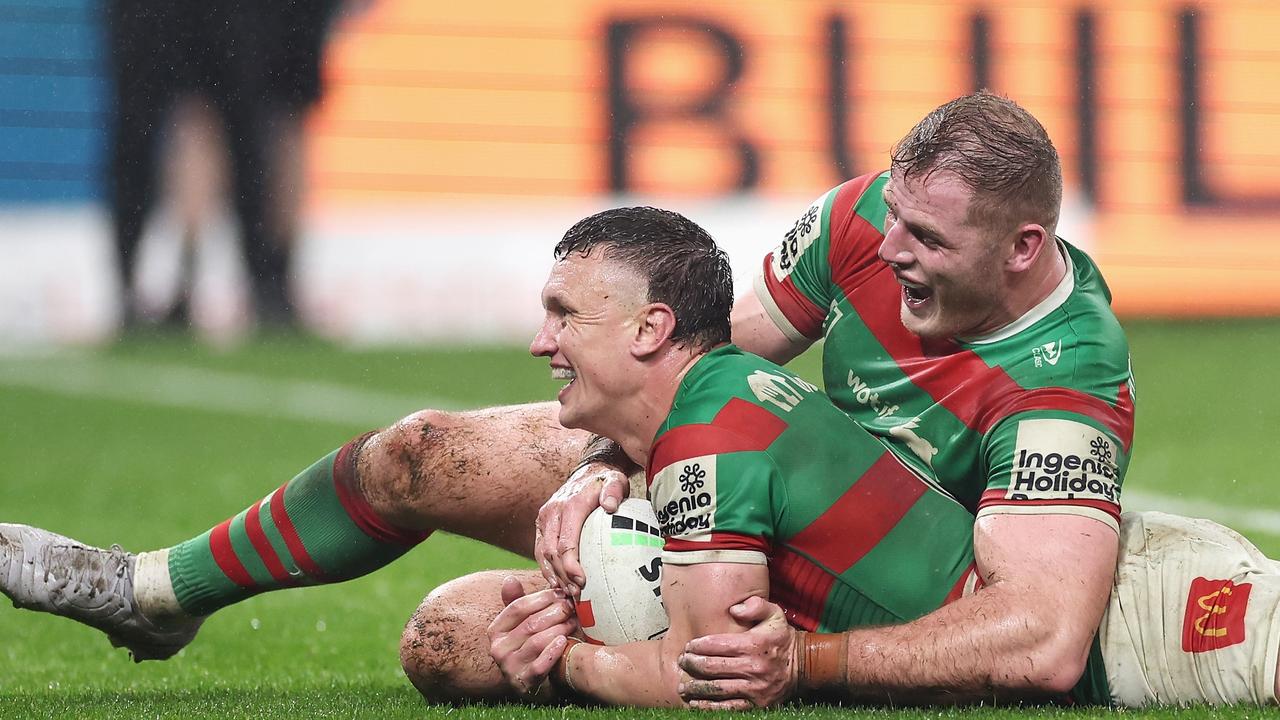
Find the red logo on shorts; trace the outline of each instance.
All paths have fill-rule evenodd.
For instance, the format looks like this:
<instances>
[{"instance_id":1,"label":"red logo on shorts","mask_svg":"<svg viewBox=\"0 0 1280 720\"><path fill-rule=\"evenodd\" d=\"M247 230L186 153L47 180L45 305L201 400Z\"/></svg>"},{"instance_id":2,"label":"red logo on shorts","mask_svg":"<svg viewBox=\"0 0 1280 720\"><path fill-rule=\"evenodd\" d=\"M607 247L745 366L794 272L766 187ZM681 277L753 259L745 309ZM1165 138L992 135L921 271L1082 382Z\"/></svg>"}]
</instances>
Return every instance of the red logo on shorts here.
<instances>
[{"instance_id":1,"label":"red logo on shorts","mask_svg":"<svg viewBox=\"0 0 1280 720\"><path fill-rule=\"evenodd\" d=\"M1191 584L1186 608L1182 638L1182 648L1184 652L1196 653L1210 651L1242 643L1245 639L1245 612L1252 585L1248 583L1236 584L1229 580L1211 580L1197 577Z\"/></svg>"}]
</instances>

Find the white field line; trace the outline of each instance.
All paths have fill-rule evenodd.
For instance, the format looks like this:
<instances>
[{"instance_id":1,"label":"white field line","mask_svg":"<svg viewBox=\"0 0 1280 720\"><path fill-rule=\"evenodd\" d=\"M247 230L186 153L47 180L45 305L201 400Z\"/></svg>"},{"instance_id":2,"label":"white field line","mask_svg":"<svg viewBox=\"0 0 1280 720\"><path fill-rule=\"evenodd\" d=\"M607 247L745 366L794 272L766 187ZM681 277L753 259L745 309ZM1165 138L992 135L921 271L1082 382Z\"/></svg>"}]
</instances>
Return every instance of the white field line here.
<instances>
[{"instance_id":1,"label":"white field line","mask_svg":"<svg viewBox=\"0 0 1280 720\"><path fill-rule=\"evenodd\" d=\"M1169 495L1136 489L1125 489L1122 494L1124 510L1156 510L1191 517L1206 518L1229 527L1243 534L1258 533L1280 536L1280 511L1254 507L1246 507L1222 504L1194 497Z\"/></svg>"},{"instance_id":2,"label":"white field line","mask_svg":"<svg viewBox=\"0 0 1280 720\"><path fill-rule=\"evenodd\" d=\"M384 426L416 410L429 407L444 410L462 409L462 404L437 398L376 392L337 384L278 379L177 365L95 358L45 358L20 360L0 360L0 386L20 387L67 396L106 399L173 408L363 427ZM1280 511L1220 504L1193 497L1174 496L1133 488L1123 492L1125 510L1158 510L1193 517L1206 517L1246 533L1251 531L1280 536Z\"/></svg>"},{"instance_id":3,"label":"white field line","mask_svg":"<svg viewBox=\"0 0 1280 720\"><path fill-rule=\"evenodd\" d=\"M337 384L281 379L177 365L96 358L49 358L0 361L0 386L20 387L71 397L115 400L163 407L310 422L373 427L387 425L416 410L426 408L449 410L461 409L462 404L431 397L371 391Z\"/></svg>"}]
</instances>

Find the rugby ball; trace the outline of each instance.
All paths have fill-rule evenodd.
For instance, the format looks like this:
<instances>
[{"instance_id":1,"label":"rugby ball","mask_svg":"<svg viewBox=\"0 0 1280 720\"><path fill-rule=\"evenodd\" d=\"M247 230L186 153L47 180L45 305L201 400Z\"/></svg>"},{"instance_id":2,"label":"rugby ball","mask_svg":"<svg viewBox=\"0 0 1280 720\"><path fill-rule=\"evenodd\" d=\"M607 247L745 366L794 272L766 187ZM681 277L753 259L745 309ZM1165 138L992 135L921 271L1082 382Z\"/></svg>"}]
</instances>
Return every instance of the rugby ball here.
<instances>
[{"instance_id":1,"label":"rugby ball","mask_svg":"<svg viewBox=\"0 0 1280 720\"><path fill-rule=\"evenodd\" d=\"M585 520L580 537L579 558L585 577L585 584L575 605L583 637L594 644L615 645L661 637L669 627L668 618L661 599L662 539L652 507L647 500L631 498L623 501L615 514L609 514L602 508L597 509Z\"/></svg>"}]
</instances>

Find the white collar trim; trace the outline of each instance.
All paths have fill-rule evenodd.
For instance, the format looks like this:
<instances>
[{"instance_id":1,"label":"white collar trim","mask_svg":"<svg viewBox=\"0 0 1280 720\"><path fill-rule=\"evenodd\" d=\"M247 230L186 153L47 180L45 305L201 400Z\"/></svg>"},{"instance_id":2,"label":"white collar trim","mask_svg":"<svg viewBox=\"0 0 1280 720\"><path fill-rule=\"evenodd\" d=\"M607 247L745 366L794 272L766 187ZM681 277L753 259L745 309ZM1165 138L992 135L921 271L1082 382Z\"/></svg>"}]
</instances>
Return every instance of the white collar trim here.
<instances>
[{"instance_id":1,"label":"white collar trim","mask_svg":"<svg viewBox=\"0 0 1280 720\"><path fill-rule=\"evenodd\" d=\"M1047 297L1019 318L1004 327L987 334L971 338L957 338L958 342L974 345L982 345L994 343L1012 337L1038 322L1062 305L1074 290L1074 263L1063 241L1057 238L1056 243L1066 263L1066 271L1064 277Z\"/></svg>"}]
</instances>

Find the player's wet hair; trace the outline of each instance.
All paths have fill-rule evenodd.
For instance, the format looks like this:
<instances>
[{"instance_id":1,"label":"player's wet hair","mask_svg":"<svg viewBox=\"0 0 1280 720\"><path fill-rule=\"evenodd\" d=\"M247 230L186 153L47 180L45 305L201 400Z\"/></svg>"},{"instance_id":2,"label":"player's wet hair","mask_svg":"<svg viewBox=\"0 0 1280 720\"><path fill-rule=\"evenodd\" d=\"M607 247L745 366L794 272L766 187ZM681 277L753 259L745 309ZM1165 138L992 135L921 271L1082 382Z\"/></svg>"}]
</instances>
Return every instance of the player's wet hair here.
<instances>
[{"instance_id":1,"label":"player's wet hair","mask_svg":"<svg viewBox=\"0 0 1280 720\"><path fill-rule=\"evenodd\" d=\"M732 277L727 256L703 228L678 213L651 207L627 207L603 211L579 221L567 231L554 250L555 259L562 260L573 252L584 256L600 246L606 258L621 263L648 281L648 302L664 303L673 310L677 322L672 338L677 344L706 349L730 341L730 312L733 300Z\"/></svg>"},{"instance_id":2,"label":"player's wet hair","mask_svg":"<svg viewBox=\"0 0 1280 720\"><path fill-rule=\"evenodd\" d=\"M1032 221L1053 232L1059 217L1063 182L1059 156L1042 124L1026 110L1010 100L983 90L951 101L932 111L895 145L892 151L892 169L906 178L918 177L923 181L935 172L947 172L959 177L975 194L968 213L970 223L999 228Z\"/></svg>"}]
</instances>

